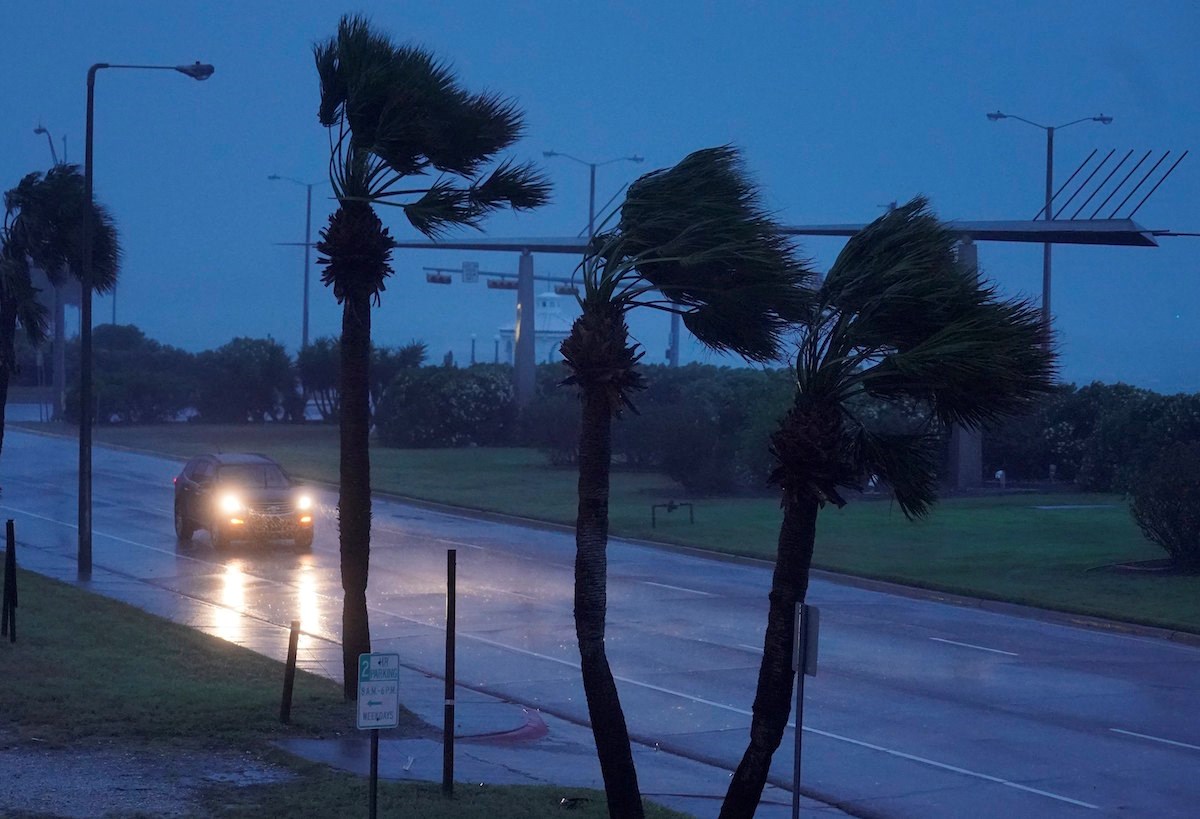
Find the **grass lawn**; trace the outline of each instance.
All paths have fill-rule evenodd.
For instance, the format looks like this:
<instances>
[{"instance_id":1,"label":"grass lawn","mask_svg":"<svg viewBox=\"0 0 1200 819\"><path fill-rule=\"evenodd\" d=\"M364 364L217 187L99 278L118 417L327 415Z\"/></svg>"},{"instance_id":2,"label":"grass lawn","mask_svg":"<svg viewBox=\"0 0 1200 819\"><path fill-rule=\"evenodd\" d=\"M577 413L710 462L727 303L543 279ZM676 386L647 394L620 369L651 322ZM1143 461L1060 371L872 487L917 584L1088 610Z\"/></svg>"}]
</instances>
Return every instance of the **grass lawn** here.
<instances>
[{"instance_id":1,"label":"grass lawn","mask_svg":"<svg viewBox=\"0 0 1200 819\"><path fill-rule=\"evenodd\" d=\"M18 642L0 641L0 728L16 733L17 742L40 748L137 747L169 753L203 751L248 754L292 770L295 776L284 782L251 785L209 784L199 792L204 816L350 816L367 812L367 780L291 757L268 743L288 737L331 737L354 732L354 706L343 701L339 684L302 671L297 672L290 727L277 722L284 666L252 652L131 607L28 572L19 571ZM602 793L580 789L545 787L458 787L454 798L443 798L437 785L380 782L380 815L444 818L455 817L548 817L561 815L560 798L580 797L586 800L578 810L579 817L607 816ZM431 735L428 727L407 713L398 731L403 735ZM681 815L650 805L647 815L663 818Z\"/></svg>"},{"instance_id":2,"label":"grass lawn","mask_svg":"<svg viewBox=\"0 0 1200 819\"><path fill-rule=\"evenodd\" d=\"M928 519L912 524L886 498L851 502L845 509L825 508L818 522L817 567L940 590L1200 633L1200 578L1105 571L1110 564L1163 558L1166 553L1142 537L1120 496L1064 493L949 498L939 503ZM374 489L422 499L568 524L574 522L576 472L548 466L539 452L521 449L395 450L377 447L372 450L372 478ZM658 527L651 528L651 504L684 499L679 485L659 474L613 472L610 529L615 534L770 559L773 555L781 515L775 497L694 499L696 523L689 526L686 509L658 510ZM203 451L248 449L273 455L298 477L334 482L338 473L337 429L321 425L216 426L180 424L135 428L97 427L95 440L186 457ZM28 427L73 434L74 428L24 423Z\"/></svg>"}]
</instances>

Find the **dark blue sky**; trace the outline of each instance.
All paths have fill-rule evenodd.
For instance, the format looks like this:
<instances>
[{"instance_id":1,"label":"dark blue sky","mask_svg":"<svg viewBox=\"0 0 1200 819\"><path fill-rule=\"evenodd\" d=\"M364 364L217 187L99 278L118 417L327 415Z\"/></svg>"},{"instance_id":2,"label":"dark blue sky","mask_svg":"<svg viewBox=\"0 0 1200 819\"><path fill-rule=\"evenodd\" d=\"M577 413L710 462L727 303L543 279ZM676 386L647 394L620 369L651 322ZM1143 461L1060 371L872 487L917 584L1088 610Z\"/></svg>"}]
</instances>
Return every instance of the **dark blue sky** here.
<instances>
[{"instance_id":1,"label":"dark blue sky","mask_svg":"<svg viewBox=\"0 0 1200 819\"><path fill-rule=\"evenodd\" d=\"M344 7L312 0L233 2L41 0L6 4L0 186L50 164L45 138L32 133L40 121L75 162L82 159L86 67L94 62L159 63L212 62L217 73L202 85L170 72L104 71L97 85L96 191L118 218L126 253L116 317L161 340L193 350L218 346L236 335L273 336L294 351L300 338L302 251L273 244L303 239L304 188L267 178L268 173L324 180L329 143L315 116L318 98L310 44L332 33L342 11L363 11L398 40L422 44L453 64L467 86L514 96L527 113L528 134L513 154L542 163L556 185L554 204L531 214L493 218L486 230L494 236L574 235L587 223L587 168L540 154L551 147L594 162L637 152L645 164L617 163L598 170L598 205L642 172L673 163L695 148L730 142L740 146L780 220L792 224L870 221L886 203L924 193L945 219L1026 219L1038 212L1045 182L1045 133L1018 121L989 122L984 114L997 108L1051 125L1104 112L1114 124L1081 123L1057 134L1055 159L1059 182L1094 148L1181 150L1200 147L1200 6L1192 0L1147 3L1089 2L616 3L366 2ZM1056 247L1054 305L1067 380L1123 381L1166 391L1200 391L1200 239L1176 238L1155 249ZM426 284L421 266L478 261L484 270L515 271L514 256L402 251L374 324L380 344L424 340L436 361L450 348L464 361L473 333L488 360L497 326L512 320L513 294L457 282L449 287ZM1200 231L1200 156L1190 156L1136 216L1147 227ZM1008 294L1041 294L1041 246L980 245L981 266ZM336 334L341 314L313 271L312 336ZM631 322L651 361L661 361L667 338L666 319L648 314ZM835 258L840 242L811 240L803 248L823 269ZM539 256L538 273L569 275L571 259ZM327 188L317 186L314 232L330 210ZM416 237L401 217L383 213L397 237ZM685 359L714 360L690 340L683 344ZM111 319L111 300L99 299L97 321Z\"/></svg>"}]
</instances>

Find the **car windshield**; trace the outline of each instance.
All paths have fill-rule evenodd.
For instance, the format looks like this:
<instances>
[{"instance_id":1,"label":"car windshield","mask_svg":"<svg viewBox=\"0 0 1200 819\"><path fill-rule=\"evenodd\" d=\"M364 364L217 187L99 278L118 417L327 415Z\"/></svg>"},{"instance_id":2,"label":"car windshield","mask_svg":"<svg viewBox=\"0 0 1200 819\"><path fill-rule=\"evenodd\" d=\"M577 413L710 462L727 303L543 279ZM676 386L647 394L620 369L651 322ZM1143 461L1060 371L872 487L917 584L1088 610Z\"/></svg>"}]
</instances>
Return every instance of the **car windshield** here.
<instances>
[{"instance_id":1,"label":"car windshield","mask_svg":"<svg viewBox=\"0 0 1200 819\"><path fill-rule=\"evenodd\" d=\"M223 466L218 470L218 482L225 484L230 484L250 488L285 488L289 486L287 479L279 467L273 464L240 464Z\"/></svg>"}]
</instances>

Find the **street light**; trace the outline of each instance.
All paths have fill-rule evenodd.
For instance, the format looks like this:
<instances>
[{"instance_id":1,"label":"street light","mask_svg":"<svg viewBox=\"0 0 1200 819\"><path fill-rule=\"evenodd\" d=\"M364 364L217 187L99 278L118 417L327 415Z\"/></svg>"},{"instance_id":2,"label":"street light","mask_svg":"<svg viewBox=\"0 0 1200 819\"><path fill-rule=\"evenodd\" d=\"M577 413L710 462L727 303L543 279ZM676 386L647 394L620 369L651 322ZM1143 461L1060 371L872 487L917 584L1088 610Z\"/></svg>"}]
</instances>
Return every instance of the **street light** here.
<instances>
[{"instance_id":1,"label":"street light","mask_svg":"<svg viewBox=\"0 0 1200 819\"><path fill-rule=\"evenodd\" d=\"M618 157L600 162L591 162L583 160L568 154L551 150L547 150L542 152L545 158L561 157L566 158L589 167L590 173L588 234L589 244L594 235L595 201L595 190L596 168L602 166L622 161L629 161L637 163L644 161L643 157L636 155Z\"/></svg>"},{"instance_id":2,"label":"street light","mask_svg":"<svg viewBox=\"0 0 1200 819\"><path fill-rule=\"evenodd\" d=\"M57 166L59 162L52 137L47 129L40 124L34 129L33 133L40 135L44 134L47 139L50 151L52 155L53 165ZM65 143L64 145L64 162L65 160Z\"/></svg>"},{"instance_id":3,"label":"street light","mask_svg":"<svg viewBox=\"0 0 1200 819\"><path fill-rule=\"evenodd\" d=\"M1044 220L1052 220L1053 176L1053 148L1055 131L1083 122L1094 121L1106 125L1112 123L1112 117L1101 114L1095 116L1082 118L1056 126L1047 126L1016 115L1008 114L998 111L987 113L987 117L991 122L1011 118L1044 130L1047 136ZM1051 322L1051 243L1047 242L1043 247L1043 272L1042 317L1048 345Z\"/></svg>"},{"instance_id":4,"label":"street light","mask_svg":"<svg viewBox=\"0 0 1200 819\"><path fill-rule=\"evenodd\" d=\"M302 316L302 332L301 349L306 349L309 343L309 295L311 231L311 215L312 193L313 187L320 182L304 182L292 177L275 174L270 174L267 178L274 181L288 181L306 188L306 219L304 253Z\"/></svg>"},{"instance_id":5,"label":"street light","mask_svg":"<svg viewBox=\"0 0 1200 819\"><path fill-rule=\"evenodd\" d=\"M197 80L205 80L213 74L214 66L196 62L191 65L142 65L97 63L88 68L86 84L87 89L84 169L85 181L85 212L82 229L81 301L80 352L80 459L79 466L77 571L83 577L90 577L92 565L92 415L93 411L92 380L92 256L93 158L94 91L96 74L101 69L175 70Z\"/></svg>"}]
</instances>

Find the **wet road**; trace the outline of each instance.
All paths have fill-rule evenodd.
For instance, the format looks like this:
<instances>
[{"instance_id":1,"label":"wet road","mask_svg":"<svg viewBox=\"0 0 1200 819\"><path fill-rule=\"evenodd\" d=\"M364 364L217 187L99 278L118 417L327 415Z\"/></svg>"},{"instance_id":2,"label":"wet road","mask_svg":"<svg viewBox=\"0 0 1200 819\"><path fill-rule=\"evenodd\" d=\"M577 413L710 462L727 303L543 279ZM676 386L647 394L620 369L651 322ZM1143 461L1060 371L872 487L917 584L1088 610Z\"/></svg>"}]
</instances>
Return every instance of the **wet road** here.
<instances>
[{"instance_id":1,"label":"wet road","mask_svg":"<svg viewBox=\"0 0 1200 819\"><path fill-rule=\"evenodd\" d=\"M820 675L807 681L804 742L804 787L864 815L908 817L1194 816L1200 795L1200 721L1194 704L1200 676L1200 649L1154 639L1103 633L817 581L808 601L822 608ZM375 650L396 650L410 667L438 674L443 664L446 549L458 549L458 682L578 722L586 722L572 623L573 539L569 533L482 520L376 500L369 597ZM609 651L631 729L642 742L732 769L744 748L765 616L769 568L613 541L610 548ZM95 456L94 563L129 580L120 597L134 600L146 584L214 604L198 627L231 641L254 645L241 613L279 626L300 618L309 649L337 641L341 623L334 493L320 491L316 541L311 555L298 555L285 545L214 552L203 532L189 545L177 545L171 523L171 481L181 462L97 448ZM33 563L75 559L75 442L10 431L4 444L1 505ZM791 732L773 765L773 781L785 785L791 780ZM335 651L307 651L328 676L339 676Z\"/></svg>"}]
</instances>

